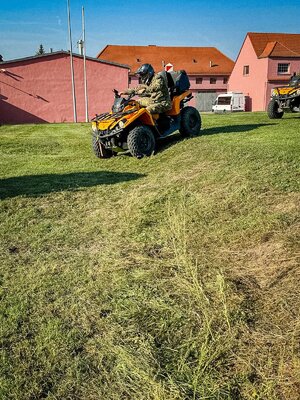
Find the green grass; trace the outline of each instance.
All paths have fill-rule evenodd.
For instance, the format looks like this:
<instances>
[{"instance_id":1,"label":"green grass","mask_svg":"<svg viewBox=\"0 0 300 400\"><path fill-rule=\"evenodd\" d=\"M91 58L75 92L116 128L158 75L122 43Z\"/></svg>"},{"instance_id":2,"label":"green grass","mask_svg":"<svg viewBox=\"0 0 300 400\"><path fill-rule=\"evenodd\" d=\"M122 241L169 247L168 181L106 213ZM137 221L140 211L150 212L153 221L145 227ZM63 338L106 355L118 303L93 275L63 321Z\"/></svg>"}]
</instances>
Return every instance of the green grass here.
<instances>
[{"instance_id":1,"label":"green grass","mask_svg":"<svg viewBox=\"0 0 300 400\"><path fill-rule=\"evenodd\" d=\"M154 156L139 160L124 155L100 161L92 154L90 126L83 124L0 126L1 174L0 335L1 351L0 374L0 399L164 400L215 399L297 400L300 392L300 341L299 238L299 116L288 115L279 121L270 121L264 113L227 115L203 115L203 136L182 140L176 135L163 141Z\"/></svg>"}]
</instances>

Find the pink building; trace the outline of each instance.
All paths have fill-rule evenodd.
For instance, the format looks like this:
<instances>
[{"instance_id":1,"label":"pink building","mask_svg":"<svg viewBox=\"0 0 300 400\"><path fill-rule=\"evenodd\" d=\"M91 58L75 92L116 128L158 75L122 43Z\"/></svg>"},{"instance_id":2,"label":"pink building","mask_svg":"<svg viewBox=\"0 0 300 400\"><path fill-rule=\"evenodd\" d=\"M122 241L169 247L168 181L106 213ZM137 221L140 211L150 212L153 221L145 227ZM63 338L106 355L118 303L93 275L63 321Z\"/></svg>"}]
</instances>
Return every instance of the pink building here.
<instances>
[{"instance_id":1,"label":"pink building","mask_svg":"<svg viewBox=\"0 0 300 400\"><path fill-rule=\"evenodd\" d=\"M51 122L74 122L70 61L69 52L62 51L53 53L13 60L0 63L0 123L28 123ZM86 63L87 77L89 118L92 118L95 114L110 110L114 97L112 88L122 88L128 84L128 66L93 58L87 57ZM81 122L85 121L85 104L83 70L83 56L74 55L74 77L76 93L77 113L77 120Z\"/></svg>"},{"instance_id":2,"label":"pink building","mask_svg":"<svg viewBox=\"0 0 300 400\"><path fill-rule=\"evenodd\" d=\"M163 47L154 45L144 46L134 46L108 45L98 54L98 58L129 65L130 69L128 80L128 87L135 87L138 83L137 77L134 75L137 69L144 63L150 63L154 68L156 72L163 70L165 65L172 64L174 70L184 70L188 73L194 98L189 104L195 106L201 111L211 111L212 104L218 95L227 91L227 82L234 66L234 62L214 47Z\"/></svg>"},{"instance_id":3,"label":"pink building","mask_svg":"<svg viewBox=\"0 0 300 400\"><path fill-rule=\"evenodd\" d=\"M265 111L270 99L271 91L274 87L286 85L294 72L300 72L300 34L268 33L248 33L241 48L228 83L228 90L242 92L249 97L248 111Z\"/></svg>"}]
</instances>

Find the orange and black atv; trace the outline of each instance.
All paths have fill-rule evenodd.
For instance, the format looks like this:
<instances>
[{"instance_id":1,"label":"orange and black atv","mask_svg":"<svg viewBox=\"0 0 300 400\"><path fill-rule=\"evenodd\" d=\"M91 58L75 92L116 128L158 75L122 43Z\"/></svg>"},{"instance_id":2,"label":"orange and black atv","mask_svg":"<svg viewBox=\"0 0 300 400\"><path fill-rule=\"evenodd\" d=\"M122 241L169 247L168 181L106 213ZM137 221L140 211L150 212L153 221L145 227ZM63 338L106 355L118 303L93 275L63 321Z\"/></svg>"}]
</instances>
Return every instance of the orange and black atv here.
<instances>
[{"instance_id":1,"label":"orange and black atv","mask_svg":"<svg viewBox=\"0 0 300 400\"><path fill-rule=\"evenodd\" d=\"M97 115L92 119L92 127L93 135L92 144L95 155L100 158L107 158L120 152L130 152L134 157L141 158L153 154L157 140L170 135L178 130L182 136L193 136L199 134L201 127L201 118L198 110L193 107L188 106L184 107L185 104L192 99L192 93L189 89L189 81L185 71L174 73L162 72L170 91L172 102L172 109L162 114L151 114L136 101L132 99L134 94L124 98L119 95L117 90L114 89L115 97L114 103L111 112Z\"/></svg>"},{"instance_id":2,"label":"orange and black atv","mask_svg":"<svg viewBox=\"0 0 300 400\"><path fill-rule=\"evenodd\" d=\"M279 119L283 117L284 111L300 112L300 75L294 75L291 79L288 86L279 87L272 89L271 99L269 103L267 111L270 119Z\"/></svg>"}]
</instances>

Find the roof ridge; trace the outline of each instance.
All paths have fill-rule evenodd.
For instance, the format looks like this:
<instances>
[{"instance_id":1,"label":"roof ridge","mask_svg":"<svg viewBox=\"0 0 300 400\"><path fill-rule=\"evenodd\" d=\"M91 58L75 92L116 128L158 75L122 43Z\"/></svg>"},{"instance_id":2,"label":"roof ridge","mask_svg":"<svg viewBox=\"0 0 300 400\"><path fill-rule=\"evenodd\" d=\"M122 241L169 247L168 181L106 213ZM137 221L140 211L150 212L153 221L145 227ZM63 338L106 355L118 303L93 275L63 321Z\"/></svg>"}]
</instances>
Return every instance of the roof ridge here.
<instances>
[{"instance_id":1,"label":"roof ridge","mask_svg":"<svg viewBox=\"0 0 300 400\"><path fill-rule=\"evenodd\" d=\"M295 33L273 32L247 32L247 34L254 34L263 35L261 34L268 35L297 35L298 37L299 33Z\"/></svg>"},{"instance_id":2,"label":"roof ridge","mask_svg":"<svg viewBox=\"0 0 300 400\"><path fill-rule=\"evenodd\" d=\"M213 46L180 46L156 45L151 44L149 45L126 45L112 44L108 44L102 49L100 53L101 53L108 47L134 47L132 48L140 47L147 48L151 47L162 48L186 48L190 49L195 48L197 49L202 48L206 48L215 49L219 51L220 51L217 47Z\"/></svg>"},{"instance_id":3,"label":"roof ridge","mask_svg":"<svg viewBox=\"0 0 300 400\"><path fill-rule=\"evenodd\" d=\"M65 55L70 56L70 51L68 50L59 50L59 51L29 56L16 59L7 60L0 62L0 65L14 63L18 62L25 61L40 59L45 58L51 56ZM98 62L106 64L118 66L129 69L129 65L116 62L94 57L86 56L86 59L92 61ZM74 57L83 58L84 56L77 53L72 53L73 58Z\"/></svg>"}]
</instances>

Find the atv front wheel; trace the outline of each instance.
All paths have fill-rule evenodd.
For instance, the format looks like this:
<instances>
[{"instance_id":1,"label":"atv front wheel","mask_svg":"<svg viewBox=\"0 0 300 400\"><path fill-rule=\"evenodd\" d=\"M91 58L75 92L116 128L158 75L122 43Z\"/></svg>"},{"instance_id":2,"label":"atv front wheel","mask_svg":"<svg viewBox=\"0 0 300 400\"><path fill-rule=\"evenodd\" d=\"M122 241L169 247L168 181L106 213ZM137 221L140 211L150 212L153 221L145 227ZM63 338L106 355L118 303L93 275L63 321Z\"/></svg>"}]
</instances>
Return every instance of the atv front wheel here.
<instances>
[{"instance_id":1,"label":"atv front wheel","mask_svg":"<svg viewBox=\"0 0 300 400\"><path fill-rule=\"evenodd\" d=\"M153 153L155 146L155 139L151 129L147 126L138 126L132 129L128 135L127 142L128 148L130 152L134 157L141 158L145 156L149 156Z\"/></svg>"},{"instance_id":2,"label":"atv front wheel","mask_svg":"<svg viewBox=\"0 0 300 400\"><path fill-rule=\"evenodd\" d=\"M105 148L105 147L100 141L97 134L95 133L93 133L92 144L93 150L95 154L98 158L109 158L113 156L113 152L110 150Z\"/></svg>"},{"instance_id":3,"label":"atv front wheel","mask_svg":"<svg viewBox=\"0 0 300 400\"><path fill-rule=\"evenodd\" d=\"M182 136L186 137L187 136L194 136L200 133L201 125L201 117L197 109L193 107L189 106L185 107L181 110L181 119L180 128L179 130Z\"/></svg>"},{"instance_id":4,"label":"atv front wheel","mask_svg":"<svg viewBox=\"0 0 300 400\"><path fill-rule=\"evenodd\" d=\"M268 115L270 119L278 119L282 118L282 117L284 113L283 111L279 112L278 109L279 109L279 105L277 101L274 99L272 99L269 103L267 111Z\"/></svg>"}]
</instances>

